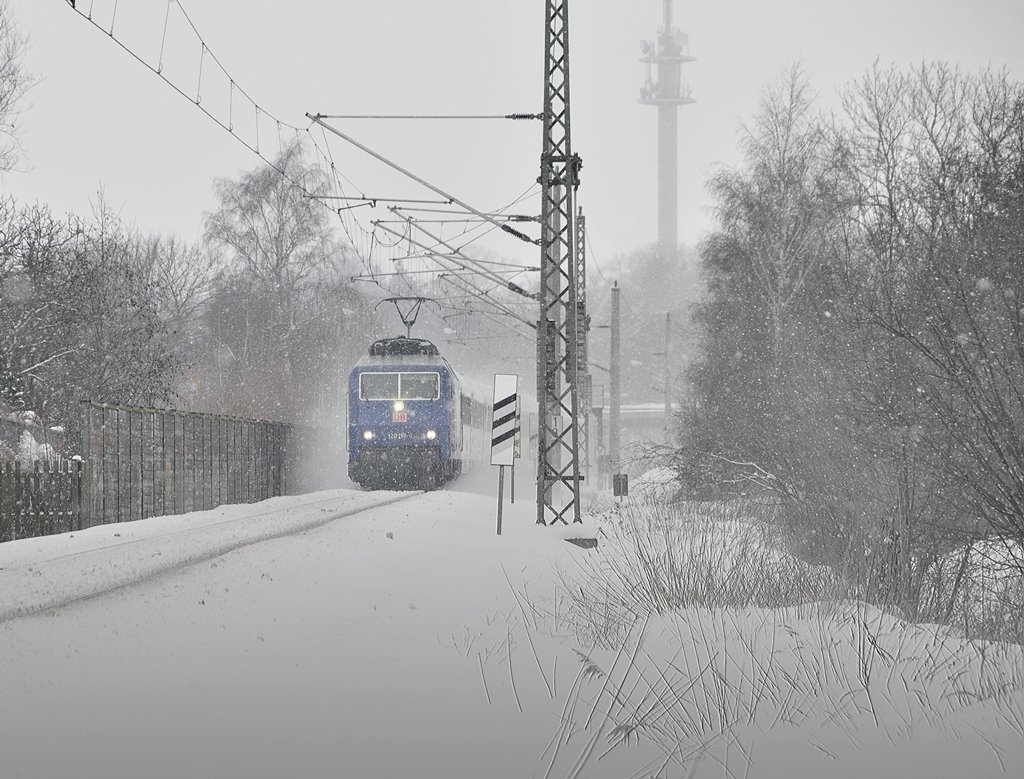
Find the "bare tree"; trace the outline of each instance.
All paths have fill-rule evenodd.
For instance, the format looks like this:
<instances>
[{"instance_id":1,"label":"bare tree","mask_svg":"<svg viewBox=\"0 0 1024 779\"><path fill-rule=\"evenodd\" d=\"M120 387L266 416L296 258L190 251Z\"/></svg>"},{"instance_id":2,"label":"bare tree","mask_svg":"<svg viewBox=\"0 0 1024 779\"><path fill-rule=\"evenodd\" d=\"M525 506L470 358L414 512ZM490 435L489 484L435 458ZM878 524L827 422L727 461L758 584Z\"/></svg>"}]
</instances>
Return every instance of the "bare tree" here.
<instances>
[{"instance_id":1,"label":"bare tree","mask_svg":"<svg viewBox=\"0 0 1024 779\"><path fill-rule=\"evenodd\" d=\"M206 216L206 242L222 256L224 268L216 280L207 313L210 359L208 377L213 396L232 401L230 412L290 420L318 403L313 388L336 384L340 372L345 332L349 332L360 308L356 294L341 271L349 261L349 252L335 236L328 209L311 197L327 187L321 171L305 161L300 144L287 147L273 166L263 166L235 180L220 180L215 184L221 207Z\"/></svg>"},{"instance_id":2,"label":"bare tree","mask_svg":"<svg viewBox=\"0 0 1024 779\"><path fill-rule=\"evenodd\" d=\"M950 448L950 467L960 491L957 501L964 516L982 517L1000 534L1024 540L1024 452L1019 444L1024 431L1024 277L1020 260L1024 234L1024 88L1010 82L1005 73L987 73L971 78L939 64L916 69L904 82L904 130L900 153L889 156L912 174L905 192L899 251L888 251L893 260L881 267L865 301L871 320L900 349L904 364L916 364L916 392L929 435L922 440L932 448ZM868 204L866 223L883 222L877 206Z\"/></svg>"},{"instance_id":3,"label":"bare tree","mask_svg":"<svg viewBox=\"0 0 1024 779\"><path fill-rule=\"evenodd\" d=\"M73 321L74 273L68 271L63 261L74 236L74 230L69 220L56 219L44 206L18 210L12 206L4 210L1 232L4 239L0 248L0 301L0 392L11 408L32 410L45 416L51 412L46 397L47 377L72 350L64 336Z\"/></svg>"},{"instance_id":4,"label":"bare tree","mask_svg":"<svg viewBox=\"0 0 1024 779\"><path fill-rule=\"evenodd\" d=\"M7 0L0 0L0 171L11 170L20 155L17 123L26 94L35 81L23 67L28 41L18 29Z\"/></svg>"},{"instance_id":5,"label":"bare tree","mask_svg":"<svg viewBox=\"0 0 1024 779\"><path fill-rule=\"evenodd\" d=\"M177 329L188 328L196 319L209 294L216 267L216 260L199 244L192 245L184 243L175 238L154 237L145 241L138 259L139 269L152 287L160 316Z\"/></svg>"},{"instance_id":6,"label":"bare tree","mask_svg":"<svg viewBox=\"0 0 1024 779\"><path fill-rule=\"evenodd\" d=\"M709 298L697 311L696 322L705 331L704 353L691 370L698 392L681 428L688 437L703 429L689 445L704 459L693 467L731 481L742 477L729 462L754 462L782 479L807 442L785 440L788 423L800 423L809 390L824 380L814 372L825 346L822 331L833 326L823 292L829 280L828 258L840 224L832 152L822 121L814 112L809 83L797 65L766 91L753 125L742 130L743 166L721 172L714 177L709 186L717 202L718 229L702 246L704 272ZM725 415L712 425L705 423L717 410Z\"/></svg>"},{"instance_id":7,"label":"bare tree","mask_svg":"<svg viewBox=\"0 0 1024 779\"><path fill-rule=\"evenodd\" d=\"M228 262L264 289L275 291L283 312L289 313L295 291L341 251L328 224L329 212L306 192L313 194L325 191L326 183L319 169L305 162L301 145L295 142L284 150L273 166L263 166L235 180L217 180L214 185L221 207L206 216L206 237L212 245L225 251Z\"/></svg>"},{"instance_id":8,"label":"bare tree","mask_svg":"<svg viewBox=\"0 0 1024 779\"><path fill-rule=\"evenodd\" d=\"M193 402L202 382L201 353L205 337L203 311L209 300L217 267L212 251L201 244L187 244L173 237L154 236L142 239L134 256L135 266L140 278L148 289L155 306L156 315L165 332L166 346L181 366L181 373L173 391L176 404L188 406Z\"/></svg>"},{"instance_id":9,"label":"bare tree","mask_svg":"<svg viewBox=\"0 0 1024 779\"><path fill-rule=\"evenodd\" d=\"M762 303L766 317L770 366L776 374L782 368L788 311L799 302L808 277L820 262L828 224L821 197L828 160L821 123L814 114L810 83L798 65L791 67L780 80L766 91L752 127L744 127L741 138L744 166L741 170L726 170L712 178L709 187L716 200L722 239L731 243L731 251L741 253L751 288Z\"/></svg>"},{"instance_id":10,"label":"bare tree","mask_svg":"<svg viewBox=\"0 0 1024 779\"><path fill-rule=\"evenodd\" d=\"M2 213L0 252L0 394L11 408L35 412L45 423L67 428L72 442L80 421L82 400L88 398L138 405L153 405L168 401L180 359L170 346L169 332L158 315L152 287L138 270L138 256L146 242L126 228L101 198L91 219L54 217L45 207L38 206Z\"/></svg>"},{"instance_id":11,"label":"bare tree","mask_svg":"<svg viewBox=\"0 0 1024 779\"><path fill-rule=\"evenodd\" d=\"M144 251L145 239L126 227L101 194L90 219L75 221L75 237L69 255L63 258L69 269L73 269L76 325L71 331L78 340L67 369L70 374L62 387L67 407L86 397L98 398L131 405L158 405L169 401L173 381L180 369L180 361L170 345L167 325L159 316L152 286L139 270L138 256Z\"/></svg>"},{"instance_id":12,"label":"bare tree","mask_svg":"<svg viewBox=\"0 0 1024 779\"><path fill-rule=\"evenodd\" d=\"M714 179L720 227L702 247L709 296L696 311L703 334L700 357L691 373L695 400L683 418L679 469L693 483L771 495L798 554L845 568L858 596L899 608L910 618L918 616L926 578L945 554L982 532L1024 542L1024 158L1024 88L1001 73L967 75L939 62L906 71L874 67L844 93L844 114L828 124L790 121L801 116L800 89L776 90L744 138L745 164Z\"/></svg>"}]
</instances>

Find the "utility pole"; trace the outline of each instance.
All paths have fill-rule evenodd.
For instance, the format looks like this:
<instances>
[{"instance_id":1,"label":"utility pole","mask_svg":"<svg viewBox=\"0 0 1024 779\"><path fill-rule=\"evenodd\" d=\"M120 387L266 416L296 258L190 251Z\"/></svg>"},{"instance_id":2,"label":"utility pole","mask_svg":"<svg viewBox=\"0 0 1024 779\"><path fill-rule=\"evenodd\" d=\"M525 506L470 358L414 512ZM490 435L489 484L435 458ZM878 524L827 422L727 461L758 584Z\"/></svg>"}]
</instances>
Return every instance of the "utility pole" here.
<instances>
[{"instance_id":1,"label":"utility pole","mask_svg":"<svg viewBox=\"0 0 1024 779\"><path fill-rule=\"evenodd\" d=\"M621 409L620 362L620 289L616 280L611 291L611 332L610 363L610 396L609 443L608 451L610 468L613 475L620 473L620 413Z\"/></svg>"},{"instance_id":2,"label":"utility pole","mask_svg":"<svg viewBox=\"0 0 1024 779\"><path fill-rule=\"evenodd\" d=\"M664 408L666 423L666 443L668 443L668 431L671 421L670 369L670 313L667 312L665 319L665 337L664 360Z\"/></svg>"},{"instance_id":3,"label":"utility pole","mask_svg":"<svg viewBox=\"0 0 1024 779\"><path fill-rule=\"evenodd\" d=\"M644 56L641 60L647 67L646 79L641 91L640 104L658 106L659 124L659 234L658 238L659 254L663 260L674 259L678 245L678 107L695 102L690 96L690 88L681 76L682 64L696 61L689 54L688 37L673 26L673 0L664 0L664 26L659 32L657 42L645 41L641 43ZM656 82L652 79L654 67L657 71Z\"/></svg>"},{"instance_id":4,"label":"utility pole","mask_svg":"<svg viewBox=\"0 0 1024 779\"><path fill-rule=\"evenodd\" d=\"M581 522L580 513L578 351L578 284L575 254L574 206L581 162L571 149L568 0L545 0L545 34L544 138L539 182L542 189L540 311L537 331L539 416L538 425L538 524Z\"/></svg>"}]
</instances>

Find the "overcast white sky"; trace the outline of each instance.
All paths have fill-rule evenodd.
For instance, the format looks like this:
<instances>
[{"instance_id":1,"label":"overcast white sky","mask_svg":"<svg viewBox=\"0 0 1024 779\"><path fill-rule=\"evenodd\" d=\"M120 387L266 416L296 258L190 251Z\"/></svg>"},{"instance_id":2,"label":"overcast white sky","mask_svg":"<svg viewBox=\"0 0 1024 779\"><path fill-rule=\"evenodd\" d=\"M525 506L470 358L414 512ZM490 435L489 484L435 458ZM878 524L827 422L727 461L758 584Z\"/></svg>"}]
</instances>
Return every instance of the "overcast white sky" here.
<instances>
[{"instance_id":1,"label":"overcast white sky","mask_svg":"<svg viewBox=\"0 0 1024 779\"><path fill-rule=\"evenodd\" d=\"M234 0L183 0L183 5L212 51L239 85L276 118L305 128L305 113L484 113L539 112L542 98L543 0L417 0L257 3ZM8 0L22 28L33 39L27 65L40 79L21 122L26 155L18 170L4 175L1 185L22 200L48 202L56 211L84 211L99 188L138 228L195 238L204 212L214 205L212 181L256 166L260 159L70 9L65 0ZM1014 78L1024 78L1024 4L1017 0L740 0L700 4L676 0L676 18L698 60L684 69L698 103L682 109L680 125L680 239L696 242L710 223L703 183L716 165L734 163L738 123L749 117L766 82L795 60L801 60L824 101L876 61L908 65L926 59L943 59L967 69L1005 66ZM579 0L571 4L573 143L584 162L580 201L586 212L594 260L611 265L614 257L657 240L656 110L636 103L645 71L638 61L640 40L654 38L661 21L662 0ZM466 122L347 122L337 124L360 140L480 209L494 209L513 200L537 180L541 135L540 123ZM147 60L158 61L166 0L120 2L115 33L131 37ZM364 193L380 197L394 196L400 184L350 146L331 144L339 166ZM165 60L199 60L193 44L186 36L165 42ZM110 19L114 0L78 0L103 20Z\"/></svg>"}]
</instances>

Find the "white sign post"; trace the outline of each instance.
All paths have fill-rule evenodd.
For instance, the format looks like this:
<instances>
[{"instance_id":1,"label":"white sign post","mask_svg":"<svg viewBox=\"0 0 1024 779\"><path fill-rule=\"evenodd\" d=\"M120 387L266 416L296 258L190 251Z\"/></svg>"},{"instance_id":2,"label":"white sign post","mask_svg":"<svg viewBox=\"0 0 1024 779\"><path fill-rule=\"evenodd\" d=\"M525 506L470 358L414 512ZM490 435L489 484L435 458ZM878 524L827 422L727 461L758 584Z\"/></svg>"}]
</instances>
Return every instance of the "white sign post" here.
<instances>
[{"instance_id":1,"label":"white sign post","mask_svg":"<svg viewBox=\"0 0 1024 779\"><path fill-rule=\"evenodd\" d=\"M513 466L519 427L518 421L518 375L495 374L492 411L491 464L499 467L498 501L497 512L497 534L501 535L502 509L504 478L504 466Z\"/></svg>"}]
</instances>

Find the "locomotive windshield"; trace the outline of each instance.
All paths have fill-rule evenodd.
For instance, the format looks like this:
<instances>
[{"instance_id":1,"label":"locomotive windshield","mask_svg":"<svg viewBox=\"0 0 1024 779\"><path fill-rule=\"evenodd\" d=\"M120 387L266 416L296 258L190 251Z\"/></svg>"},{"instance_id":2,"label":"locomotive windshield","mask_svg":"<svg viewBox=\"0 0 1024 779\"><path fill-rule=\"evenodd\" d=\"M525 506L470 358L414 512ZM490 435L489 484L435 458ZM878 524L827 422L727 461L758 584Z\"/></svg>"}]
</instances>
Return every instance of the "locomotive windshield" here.
<instances>
[{"instance_id":1,"label":"locomotive windshield","mask_svg":"<svg viewBox=\"0 0 1024 779\"><path fill-rule=\"evenodd\" d=\"M400 380L400 399L437 399L439 395L438 387L439 381L438 373L402 373Z\"/></svg>"},{"instance_id":2,"label":"locomotive windshield","mask_svg":"<svg viewBox=\"0 0 1024 779\"><path fill-rule=\"evenodd\" d=\"M360 377L360 398L364 400L387 400L399 398L399 373L362 373Z\"/></svg>"},{"instance_id":3,"label":"locomotive windshield","mask_svg":"<svg viewBox=\"0 0 1024 779\"><path fill-rule=\"evenodd\" d=\"M365 400L434 400L439 398L439 375L435 373L377 373L365 372L360 375L360 399Z\"/></svg>"}]
</instances>

